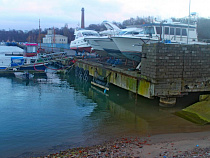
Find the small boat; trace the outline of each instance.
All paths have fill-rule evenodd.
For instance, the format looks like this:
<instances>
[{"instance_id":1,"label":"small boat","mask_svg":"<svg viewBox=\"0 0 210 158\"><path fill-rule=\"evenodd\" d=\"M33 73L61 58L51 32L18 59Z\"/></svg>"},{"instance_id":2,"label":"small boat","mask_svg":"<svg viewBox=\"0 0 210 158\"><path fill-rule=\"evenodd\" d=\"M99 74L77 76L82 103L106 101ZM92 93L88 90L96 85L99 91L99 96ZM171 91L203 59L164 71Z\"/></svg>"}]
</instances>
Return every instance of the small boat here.
<instances>
[{"instance_id":1,"label":"small boat","mask_svg":"<svg viewBox=\"0 0 210 158\"><path fill-rule=\"evenodd\" d=\"M34 75L30 73L26 72L14 72L16 78L20 79L25 80L33 79L34 77Z\"/></svg>"},{"instance_id":2,"label":"small boat","mask_svg":"<svg viewBox=\"0 0 210 158\"><path fill-rule=\"evenodd\" d=\"M1 58L0 61L1 61L0 65L0 69L3 70L28 70L41 71L45 71L46 67L46 65L49 63L43 62L43 61L39 56L38 51L37 53L38 48L38 44L32 44L28 43L24 45L24 49L23 56L16 56L13 54L1 54Z\"/></svg>"},{"instance_id":3,"label":"small boat","mask_svg":"<svg viewBox=\"0 0 210 158\"><path fill-rule=\"evenodd\" d=\"M75 50L77 52L86 52L90 53L92 51L91 48L92 48L84 38L87 37L99 37L100 35L99 36L98 32L92 30L88 30L83 29L79 30L75 30L74 36L75 34L75 40L71 41L70 45L70 49Z\"/></svg>"}]
</instances>

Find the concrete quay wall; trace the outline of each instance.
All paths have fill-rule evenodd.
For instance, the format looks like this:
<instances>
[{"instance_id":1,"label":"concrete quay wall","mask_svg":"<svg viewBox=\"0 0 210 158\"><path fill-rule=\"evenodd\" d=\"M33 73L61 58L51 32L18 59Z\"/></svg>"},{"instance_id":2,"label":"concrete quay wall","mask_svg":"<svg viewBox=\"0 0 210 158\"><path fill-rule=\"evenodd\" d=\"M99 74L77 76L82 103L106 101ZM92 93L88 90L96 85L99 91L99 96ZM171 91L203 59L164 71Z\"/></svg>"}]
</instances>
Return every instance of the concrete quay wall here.
<instances>
[{"instance_id":1,"label":"concrete quay wall","mask_svg":"<svg viewBox=\"0 0 210 158\"><path fill-rule=\"evenodd\" d=\"M151 98L158 97L160 98L160 105L174 105L176 102L176 98L182 96L186 95L191 92L210 92L210 45L190 45L168 44L157 43L155 44L143 45L143 50L141 64L141 71L137 70L133 71L128 70L126 67L120 66L113 67L104 63L97 62L96 60L79 60L75 63L75 67L88 71L89 75L93 77L101 76L103 77L107 77L107 81L112 84L132 92L151 99Z\"/></svg>"},{"instance_id":2,"label":"concrete quay wall","mask_svg":"<svg viewBox=\"0 0 210 158\"><path fill-rule=\"evenodd\" d=\"M154 85L154 90L152 95L157 96L175 96L184 94L190 92L197 92L210 91L210 45L187 45L171 44L155 43L157 44L144 45L143 48L141 68L141 77L150 82Z\"/></svg>"}]
</instances>

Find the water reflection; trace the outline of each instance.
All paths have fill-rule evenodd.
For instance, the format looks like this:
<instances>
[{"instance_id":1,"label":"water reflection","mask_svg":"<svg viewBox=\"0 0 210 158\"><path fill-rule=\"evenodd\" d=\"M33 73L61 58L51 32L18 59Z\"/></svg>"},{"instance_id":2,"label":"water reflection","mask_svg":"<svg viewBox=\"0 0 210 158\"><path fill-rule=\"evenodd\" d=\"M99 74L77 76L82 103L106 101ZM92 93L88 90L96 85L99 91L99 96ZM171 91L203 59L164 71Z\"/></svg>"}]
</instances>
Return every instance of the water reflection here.
<instances>
[{"instance_id":1,"label":"water reflection","mask_svg":"<svg viewBox=\"0 0 210 158\"><path fill-rule=\"evenodd\" d=\"M100 119L100 121L95 128L95 133L99 133L99 136L102 132L106 137L109 132L112 135L126 135L130 134L134 135L136 134L140 136L142 135L161 134L167 133L186 132L191 132L204 131L209 130L209 126L199 126L188 121L178 117L174 115L174 112L178 111L188 106L197 100L198 94L192 94L183 98L179 98L176 106L172 108L165 108L159 107L158 103L159 103L158 99L151 100L140 96L137 96L133 93L124 90L115 86L110 86L110 91L106 94L101 90L87 83L79 81L72 76L65 76L64 78L72 85L73 85L75 89L93 100L97 105L91 114L90 119L94 121ZM109 114L107 117L107 112Z\"/></svg>"},{"instance_id":2,"label":"water reflection","mask_svg":"<svg viewBox=\"0 0 210 158\"><path fill-rule=\"evenodd\" d=\"M80 81L71 74L59 76L51 73L47 74L47 78L38 78L34 80L30 80L26 86L26 82L17 80L14 78L0 78L1 83L0 87L4 92L0 97L0 109L1 113L0 118L1 125L0 134L0 157L13 156L27 157L34 156L45 155L72 147L96 144L108 139L115 138L119 136L132 135L142 136L146 135L168 133L202 131L209 130L209 126L199 126L174 115L173 112L182 108L186 103L176 107L171 111L158 107L158 99L150 100L133 94L114 86L110 86L110 91L105 94L101 89L91 86L91 84Z\"/></svg>"}]
</instances>

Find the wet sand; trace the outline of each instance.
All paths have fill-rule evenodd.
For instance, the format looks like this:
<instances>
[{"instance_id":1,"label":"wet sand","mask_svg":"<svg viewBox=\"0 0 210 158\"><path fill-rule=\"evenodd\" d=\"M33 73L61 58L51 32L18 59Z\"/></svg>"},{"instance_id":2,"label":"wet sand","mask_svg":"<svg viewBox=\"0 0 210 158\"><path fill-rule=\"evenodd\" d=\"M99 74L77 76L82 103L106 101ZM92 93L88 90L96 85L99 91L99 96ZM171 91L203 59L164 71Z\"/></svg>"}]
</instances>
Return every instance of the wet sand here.
<instances>
[{"instance_id":1,"label":"wet sand","mask_svg":"<svg viewBox=\"0 0 210 158\"><path fill-rule=\"evenodd\" d=\"M93 146L75 148L64 151L61 151L58 153L51 154L44 157L103 157L129 157L152 158L170 158L177 157L190 158L194 157L199 158L210 158L210 131L206 132L188 133L165 134L141 137L122 137L115 140L107 141L102 144Z\"/></svg>"}]
</instances>

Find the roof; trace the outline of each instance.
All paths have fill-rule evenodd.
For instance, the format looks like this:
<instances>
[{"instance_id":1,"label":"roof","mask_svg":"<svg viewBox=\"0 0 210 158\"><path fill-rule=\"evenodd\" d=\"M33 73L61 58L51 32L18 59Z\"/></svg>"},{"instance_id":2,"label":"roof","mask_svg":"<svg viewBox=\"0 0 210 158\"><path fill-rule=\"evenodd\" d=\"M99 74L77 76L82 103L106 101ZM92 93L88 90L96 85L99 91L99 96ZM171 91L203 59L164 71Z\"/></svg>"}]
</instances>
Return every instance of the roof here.
<instances>
[{"instance_id":1,"label":"roof","mask_svg":"<svg viewBox=\"0 0 210 158\"><path fill-rule=\"evenodd\" d=\"M155 26L161 26L176 27L181 27L188 28L188 24L178 23L151 23L147 24L143 24L142 27ZM189 28L196 28L196 26L194 25L189 25Z\"/></svg>"}]
</instances>

